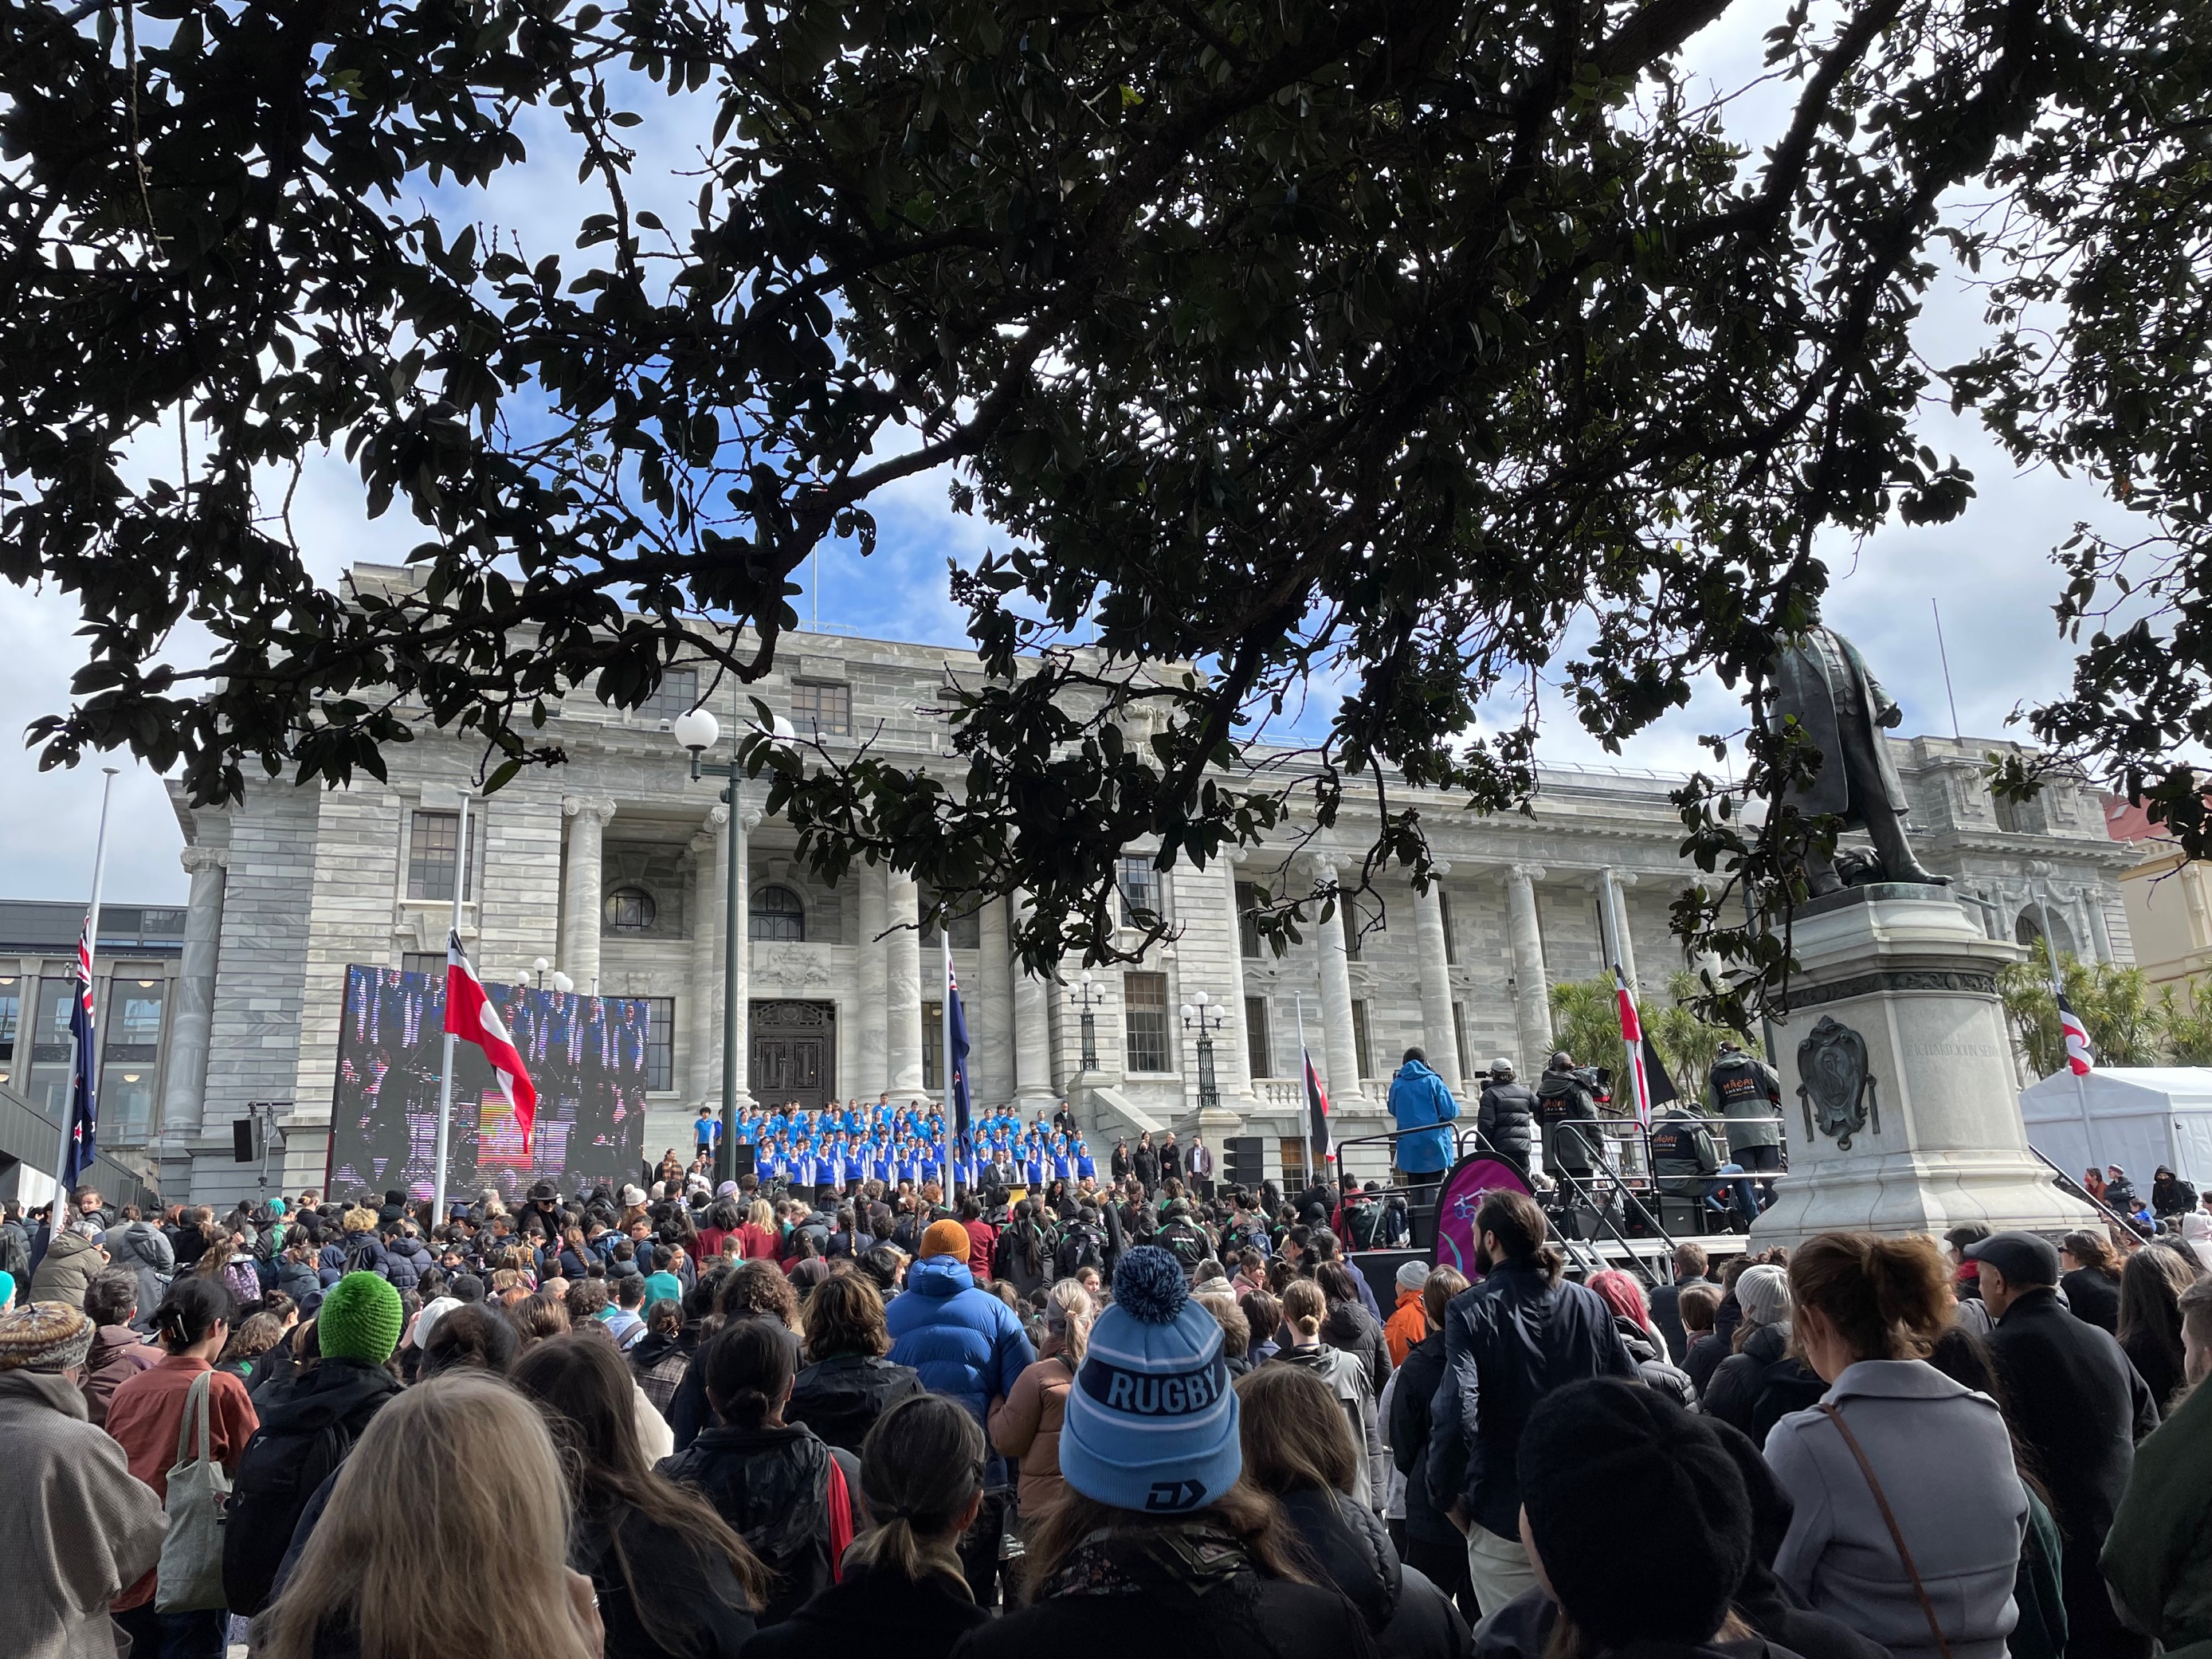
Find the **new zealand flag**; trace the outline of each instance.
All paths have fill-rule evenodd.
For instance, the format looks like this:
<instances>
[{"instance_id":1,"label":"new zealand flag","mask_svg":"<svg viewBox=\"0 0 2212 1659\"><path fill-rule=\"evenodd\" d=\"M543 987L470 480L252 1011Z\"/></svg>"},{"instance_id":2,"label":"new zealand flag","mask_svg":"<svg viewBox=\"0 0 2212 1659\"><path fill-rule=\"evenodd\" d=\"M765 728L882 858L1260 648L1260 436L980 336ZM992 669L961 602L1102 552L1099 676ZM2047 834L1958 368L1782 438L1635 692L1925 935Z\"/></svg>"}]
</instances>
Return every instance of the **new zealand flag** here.
<instances>
[{"instance_id":1,"label":"new zealand flag","mask_svg":"<svg viewBox=\"0 0 2212 1659\"><path fill-rule=\"evenodd\" d=\"M61 1188L64 1196L80 1184L84 1171L93 1165L96 1154L95 1039L93 997L92 950L88 918L81 934L76 973L76 991L70 1019L75 1058L67 1149L61 1174Z\"/></svg>"}]
</instances>

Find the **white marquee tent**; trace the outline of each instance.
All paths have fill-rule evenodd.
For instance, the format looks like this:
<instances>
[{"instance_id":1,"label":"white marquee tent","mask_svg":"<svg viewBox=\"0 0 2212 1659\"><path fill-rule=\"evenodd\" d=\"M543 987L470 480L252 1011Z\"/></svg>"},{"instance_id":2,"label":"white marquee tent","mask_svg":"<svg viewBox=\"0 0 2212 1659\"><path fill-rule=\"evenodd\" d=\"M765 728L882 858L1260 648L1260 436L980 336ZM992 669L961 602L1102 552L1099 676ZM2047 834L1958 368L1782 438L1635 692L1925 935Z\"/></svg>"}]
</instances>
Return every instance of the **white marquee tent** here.
<instances>
[{"instance_id":1,"label":"white marquee tent","mask_svg":"<svg viewBox=\"0 0 2212 1659\"><path fill-rule=\"evenodd\" d=\"M2031 1144L2073 1178L2092 1165L2121 1164L2146 1200L2154 1168L2164 1164L2202 1190L2212 1190L2212 1067L2151 1067L2097 1070L2081 1079L2063 1070L2027 1088L2020 1097L2022 1115Z\"/></svg>"}]
</instances>

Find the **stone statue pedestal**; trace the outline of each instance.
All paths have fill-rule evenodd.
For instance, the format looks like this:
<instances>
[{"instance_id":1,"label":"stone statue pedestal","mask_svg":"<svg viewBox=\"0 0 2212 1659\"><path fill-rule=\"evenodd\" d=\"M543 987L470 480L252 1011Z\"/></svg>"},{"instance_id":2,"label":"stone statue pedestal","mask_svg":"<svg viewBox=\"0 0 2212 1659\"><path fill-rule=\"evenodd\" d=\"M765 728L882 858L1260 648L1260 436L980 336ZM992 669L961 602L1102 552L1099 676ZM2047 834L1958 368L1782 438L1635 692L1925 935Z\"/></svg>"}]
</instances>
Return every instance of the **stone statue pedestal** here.
<instances>
[{"instance_id":1,"label":"stone statue pedestal","mask_svg":"<svg viewBox=\"0 0 2212 1659\"><path fill-rule=\"evenodd\" d=\"M1751 1247L1793 1246L1829 1230L1936 1234L1963 1222L2051 1233L2096 1222L2087 1206L2062 1193L2028 1149L2010 1058L2010 1035L1994 981L1997 969L2020 955L2019 946L1989 939L1951 897L1919 884L1876 884L1820 897L1796 912L1791 942L1802 970L1790 981L1788 1012L1773 1027L1791 1172L1778 1181L1775 1202L1751 1229Z\"/></svg>"}]
</instances>

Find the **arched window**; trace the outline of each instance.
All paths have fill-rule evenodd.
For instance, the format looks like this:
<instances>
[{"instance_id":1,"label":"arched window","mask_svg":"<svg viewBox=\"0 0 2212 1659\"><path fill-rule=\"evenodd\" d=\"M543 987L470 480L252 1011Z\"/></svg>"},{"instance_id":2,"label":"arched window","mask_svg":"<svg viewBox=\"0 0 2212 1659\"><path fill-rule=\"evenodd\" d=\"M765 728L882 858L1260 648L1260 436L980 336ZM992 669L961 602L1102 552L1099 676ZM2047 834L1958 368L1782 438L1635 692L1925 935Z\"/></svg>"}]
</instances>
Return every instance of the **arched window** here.
<instances>
[{"instance_id":1,"label":"arched window","mask_svg":"<svg viewBox=\"0 0 2212 1659\"><path fill-rule=\"evenodd\" d=\"M650 893L640 886L625 886L614 890L606 898L602 910L605 930L614 933L644 933L653 928L657 915L657 906Z\"/></svg>"},{"instance_id":2,"label":"arched window","mask_svg":"<svg viewBox=\"0 0 2212 1659\"><path fill-rule=\"evenodd\" d=\"M805 909L798 895L787 887L771 884L756 888L750 899L750 937L755 940L803 942L805 937Z\"/></svg>"}]
</instances>

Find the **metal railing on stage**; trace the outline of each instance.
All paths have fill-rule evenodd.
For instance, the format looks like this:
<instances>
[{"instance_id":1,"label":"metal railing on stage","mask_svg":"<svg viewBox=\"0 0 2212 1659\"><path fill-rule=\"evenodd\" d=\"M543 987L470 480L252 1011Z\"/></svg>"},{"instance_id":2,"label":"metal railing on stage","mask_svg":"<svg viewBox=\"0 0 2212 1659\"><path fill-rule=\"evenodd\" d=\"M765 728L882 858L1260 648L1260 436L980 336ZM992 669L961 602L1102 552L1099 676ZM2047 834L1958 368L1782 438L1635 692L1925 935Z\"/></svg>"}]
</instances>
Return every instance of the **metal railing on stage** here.
<instances>
[{"instance_id":1,"label":"metal railing on stage","mask_svg":"<svg viewBox=\"0 0 2212 1659\"><path fill-rule=\"evenodd\" d=\"M2148 1231L2131 1217L2116 1210L2086 1188L2077 1179L2069 1174L2039 1150L2031 1144L2029 1149L2034 1157L2050 1170L2062 1190L2090 1204L2111 1223L2122 1226L2136 1237L2148 1242L2155 1236L2154 1229Z\"/></svg>"},{"instance_id":2,"label":"metal railing on stage","mask_svg":"<svg viewBox=\"0 0 2212 1659\"><path fill-rule=\"evenodd\" d=\"M1584 1275L1611 1264L1607 1252L1594 1247L1608 1244L1650 1286L1668 1281L1651 1256L1671 1258L1680 1242L1662 1213L1669 1202L1692 1205L1692 1216L1702 1224L1719 1218L1703 1194L1668 1194L1667 1182L1771 1183L1784 1170L1660 1177L1651 1146L1650 1127L1632 1119L1599 1116L1548 1126L1539 1146L1548 1146L1565 1129L1572 1131L1591 1163L1589 1170L1578 1174L1544 1163L1543 1171L1554 1184L1548 1193L1538 1190L1562 1250ZM1333 1148L1341 1176L1370 1185L1383 1201L1403 1196L1414 1241L1424 1247L1434 1244L1437 1185L1414 1187L1400 1181L1394 1152L1399 1139L1446 1129L1453 1139L1452 1164L1476 1152L1519 1169L1522 1161L1500 1152L1477 1127L1462 1122L1351 1137ZM1686 1114L1712 1133L1724 1163L1728 1127L1784 1123L1780 1114L1754 1118Z\"/></svg>"}]
</instances>

